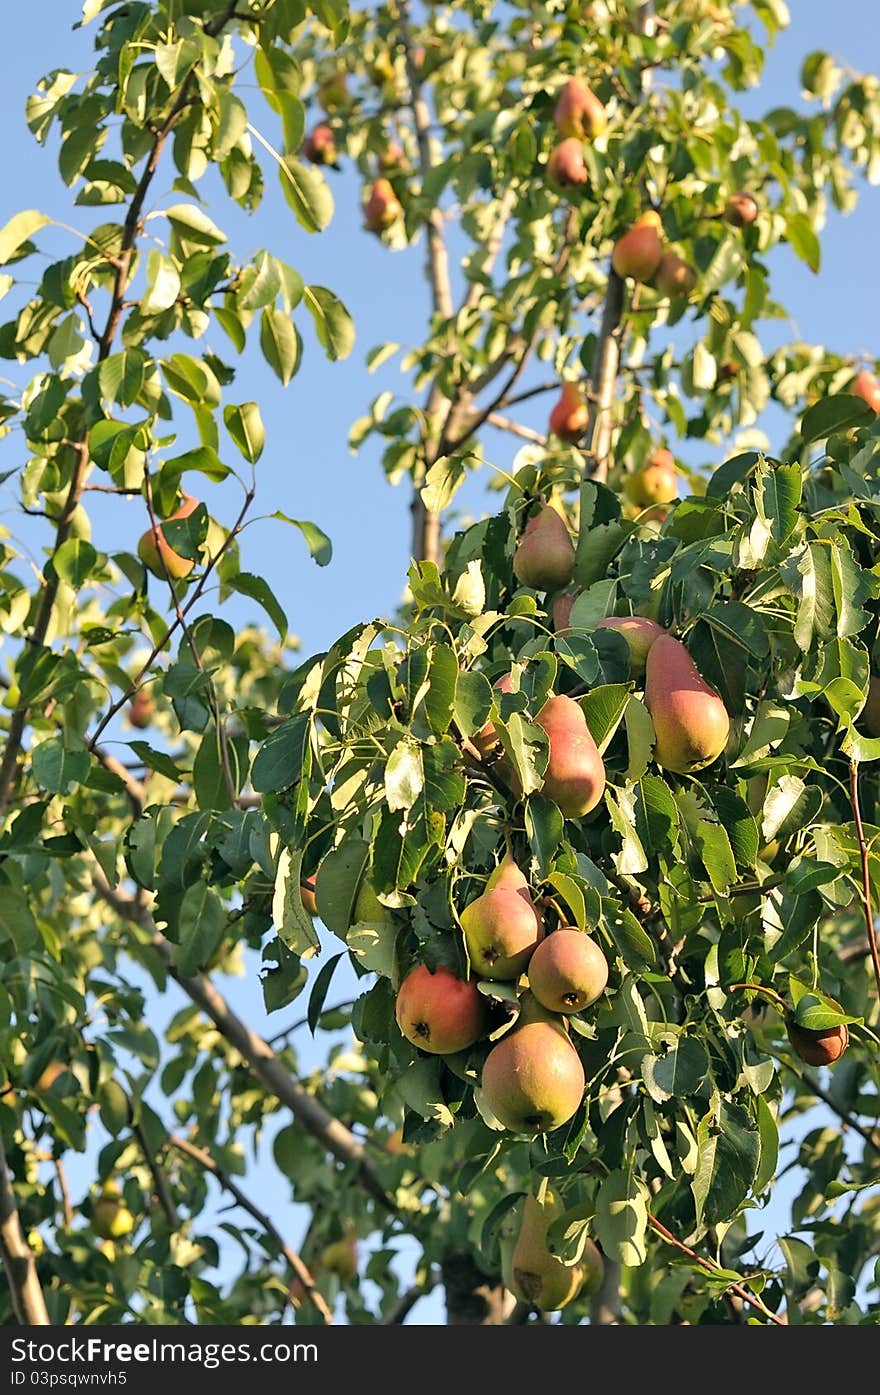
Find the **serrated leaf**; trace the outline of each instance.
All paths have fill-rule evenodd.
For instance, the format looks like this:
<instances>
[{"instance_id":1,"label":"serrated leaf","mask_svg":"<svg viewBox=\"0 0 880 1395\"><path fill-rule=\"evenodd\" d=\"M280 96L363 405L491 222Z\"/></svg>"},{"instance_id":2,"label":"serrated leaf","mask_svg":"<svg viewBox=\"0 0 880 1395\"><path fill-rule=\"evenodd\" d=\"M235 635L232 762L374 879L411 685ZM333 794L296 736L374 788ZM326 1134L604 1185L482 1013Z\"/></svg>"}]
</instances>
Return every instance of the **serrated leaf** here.
<instances>
[{"instance_id":1,"label":"serrated leaf","mask_svg":"<svg viewBox=\"0 0 880 1395\"><path fill-rule=\"evenodd\" d=\"M384 781L386 799L389 810L410 810L424 789L424 766L421 747L418 743L404 739L392 751L386 763Z\"/></svg>"},{"instance_id":2,"label":"serrated leaf","mask_svg":"<svg viewBox=\"0 0 880 1395\"><path fill-rule=\"evenodd\" d=\"M62 795L68 794L74 786L81 783L87 778L90 765L90 755L85 749L73 750L67 749L60 738L51 738L34 747L31 753L31 759L34 778L43 789Z\"/></svg>"}]
</instances>

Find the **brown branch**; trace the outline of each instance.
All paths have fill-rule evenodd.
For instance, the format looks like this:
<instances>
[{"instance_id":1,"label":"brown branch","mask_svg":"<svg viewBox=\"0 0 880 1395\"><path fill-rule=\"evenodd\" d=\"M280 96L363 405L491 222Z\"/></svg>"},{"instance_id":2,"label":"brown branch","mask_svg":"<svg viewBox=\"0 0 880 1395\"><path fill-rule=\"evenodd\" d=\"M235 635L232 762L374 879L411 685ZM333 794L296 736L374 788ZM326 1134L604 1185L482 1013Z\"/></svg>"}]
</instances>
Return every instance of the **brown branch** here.
<instances>
[{"instance_id":1,"label":"brown branch","mask_svg":"<svg viewBox=\"0 0 880 1395\"><path fill-rule=\"evenodd\" d=\"M806 1073L796 1069L785 1060L786 1067L801 1080L808 1090L824 1101L843 1123L854 1131L871 1147L880 1154L880 1132L863 1126L854 1116L842 1108L826 1090L811 1076Z\"/></svg>"},{"instance_id":2,"label":"brown branch","mask_svg":"<svg viewBox=\"0 0 880 1395\"><path fill-rule=\"evenodd\" d=\"M299 1123L341 1163L355 1168L365 1189L379 1205L392 1214L396 1213L396 1204L386 1192L367 1158L364 1146L349 1129L291 1077L268 1043L237 1017L216 988L205 975L184 976L173 966L171 945L157 928L146 906L112 889L96 862L91 870L96 893L124 919L137 924L152 935L151 946L159 955L169 973L187 995L211 1020L228 1043L237 1051L252 1073L272 1095L291 1110Z\"/></svg>"},{"instance_id":3,"label":"brown branch","mask_svg":"<svg viewBox=\"0 0 880 1395\"><path fill-rule=\"evenodd\" d=\"M487 419L488 424L514 435L529 442L542 446L546 445L546 435L533 429L523 425L497 412L491 412Z\"/></svg>"},{"instance_id":4,"label":"brown branch","mask_svg":"<svg viewBox=\"0 0 880 1395\"><path fill-rule=\"evenodd\" d=\"M180 1219L166 1175L150 1148L141 1124L133 1123L132 1129L151 1175L156 1196L169 1224L170 1229L175 1232L180 1229ZM129 1108L131 1111L131 1103L129 1099Z\"/></svg>"},{"instance_id":5,"label":"brown branch","mask_svg":"<svg viewBox=\"0 0 880 1395\"><path fill-rule=\"evenodd\" d=\"M611 456L611 444L614 421L614 404L620 360L624 295L624 283L614 270L610 267L592 379L592 390L595 402L589 448L585 464L591 479L604 482L608 479Z\"/></svg>"},{"instance_id":6,"label":"brown branch","mask_svg":"<svg viewBox=\"0 0 880 1395\"><path fill-rule=\"evenodd\" d=\"M403 1292L383 1320L382 1325L400 1325L404 1323L409 1314L418 1302L432 1291L440 1283L439 1275L431 1269L422 1282L417 1282Z\"/></svg>"},{"instance_id":7,"label":"brown branch","mask_svg":"<svg viewBox=\"0 0 880 1395\"><path fill-rule=\"evenodd\" d=\"M873 918L868 849L865 838L860 807L858 762L852 760L850 764L850 778L851 800L859 849L862 875L862 888L867 937L878 991L878 998L880 998L880 957Z\"/></svg>"},{"instance_id":8,"label":"brown branch","mask_svg":"<svg viewBox=\"0 0 880 1395\"><path fill-rule=\"evenodd\" d=\"M0 1135L0 1254L7 1278L13 1311L17 1322L25 1326L51 1325L33 1256L22 1229L2 1138Z\"/></svg>"},{"instance_id":9,"label":"brown branch","mask_svg":"<svg viewBox=\"0 0 880 1395\"><path fill-rule=\"evenodd\" d=\"M264 1212L245 1194L234 1180L207 1152L182 1137L173 1134L168 1136L169 1145L195 1162L205 1171L214 1176L218 1183L234 1197L238 1205L258 1223L283 1255L291 1270L309 1296L325 1325L333 1325L333 1316L323 1296L317 1288L313 1276L297 1251L287 1243L269 1216Z\"/></svg>"},{"instance_id":10,"label":"brown branch","mask_svg":"<svg viewBox=\"0 0 880 1395\"><path fill-rule=\"evenodd\" d=\"M649 1211L647 1220L651 1228L663 1239L694 1262L711 1273L722 1271L722 1267L713 1260L699 1255L696 1251L678 1239L655 1217ZM728 1285L729 1291L734 1293L744 1302L754 1307L776 1325L787 1326L785 1319L774 1313L757 1296L753 1294L742 1284L732 1282Z\"/></svg>"},{"instance_id":11,"label":"brown branch","mask_svg":"<svg viewBox=\"0 0 880 1395\"><path fill-rule=\"evenodd\" d=\"M73 1223L73 1207L64 1164L60 1157L54 1157L53 1161L61 1195L63 1220L65 1227L70 1228Z\"/></svg>"}]
</instances>

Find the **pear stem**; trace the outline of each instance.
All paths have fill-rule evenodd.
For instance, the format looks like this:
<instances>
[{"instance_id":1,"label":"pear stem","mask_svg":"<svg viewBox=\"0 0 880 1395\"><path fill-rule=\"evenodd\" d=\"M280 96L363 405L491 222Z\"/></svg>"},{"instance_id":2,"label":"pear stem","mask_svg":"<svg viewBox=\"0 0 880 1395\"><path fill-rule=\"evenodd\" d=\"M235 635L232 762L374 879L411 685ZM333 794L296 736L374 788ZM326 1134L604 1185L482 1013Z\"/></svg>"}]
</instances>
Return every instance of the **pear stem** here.
<instances>
[{"instance_id":1,"label":"pear stem","mask_svg":"<svg viewBox=\"0 0 880 1395\"><path fill-rule=\"evenodd\" d=\"M747 990L762 994L779 1007L784 1014L788 1016L789 1010L787 1004L775 991L762 985L749 982L742 982L729 985L728 992Z\"/></svg>"}]
</instances>

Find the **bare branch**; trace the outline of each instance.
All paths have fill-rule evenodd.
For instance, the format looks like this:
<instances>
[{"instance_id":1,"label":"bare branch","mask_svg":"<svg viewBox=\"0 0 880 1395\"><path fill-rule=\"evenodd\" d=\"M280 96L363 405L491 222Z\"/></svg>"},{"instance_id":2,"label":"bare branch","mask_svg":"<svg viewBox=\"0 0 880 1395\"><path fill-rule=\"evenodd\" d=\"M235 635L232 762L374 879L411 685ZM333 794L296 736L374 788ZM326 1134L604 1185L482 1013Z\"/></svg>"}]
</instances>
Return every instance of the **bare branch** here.
<instances>
[{"instance_id":1,"label":"bare branch","mask_svg":"<svg viewBox=\"0 0 880 1395\"><path fill-rule=\"evenodd\" d=\"M8 1281L13 1310L18 1323L26 1326L51 1325L32 1252L22 1230L2 1137L0 1135L0 1253Z\"/></svg>"}]
</instances>

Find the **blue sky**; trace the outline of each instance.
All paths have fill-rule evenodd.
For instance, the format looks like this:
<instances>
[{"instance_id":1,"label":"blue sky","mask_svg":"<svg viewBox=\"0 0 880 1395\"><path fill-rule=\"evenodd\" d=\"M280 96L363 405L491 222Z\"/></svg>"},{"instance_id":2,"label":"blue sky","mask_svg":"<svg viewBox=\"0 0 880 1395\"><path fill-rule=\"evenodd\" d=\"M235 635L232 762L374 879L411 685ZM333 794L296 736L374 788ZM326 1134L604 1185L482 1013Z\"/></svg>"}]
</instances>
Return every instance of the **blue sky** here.
<instances>
[{"instance_id":1,"label":"blue sky","mask_svg":"<svg viewBox=\"0 0 880 1395\"><path fill-rule=\"evenodd\" d=\"M330 176L338 210L328 233L310 238L297 226L269 170L266 202L251 220L224 200L212 202L211 212L242 256L264 247L294 264L306 280L329 286L341 296L354 316L358 339L349 361L329 366L305 323L306 352L303 369L284 391L253 348L240 363L232 400L259 400L267 432L267 446L258 468L258 510L314 519L333 537L334 561L318 570L296 535L277 522L259 522L249 529L242 542L242 568L261 572L274 588L306 653L319 650L356 622L393 611L403 589L409 552L409 496L406 486L388 487L371 442L354 458L347 448L348 428L383 387L407 391L396 362L371 377L364 366L369 348L390 339L407 346L421 339L429 299L423 277L423 246L394 253L360 229L360 181L349 173ZM77 208L58 176L53 153L36 146L24 122L24 103L39 76L54 67L86 68L90 65L93 28L70 32L80 12L79 0L41 0L17 7L6 23L7 61L0 96L5 168L0 225L21 208L34 207L85 231L103 216L99 210ZM775 293L794 313L782 334L873 357L878 354L877 231L880 220L880 189L871 188L848 218L829 210L821 277L814 277L786 248L774 253ZM750 115L799 100L798 73L805 54L827 48L843 66L880 73L880 31L875 0L793 0L793 24L770 53L765 81L741 102ZM101 500L95 515L94 544L109 550L135 541L145 523L136 502ZM296 1243L302 1219L270 1165L256 1183L262 1199ZM272 1034L284 1021L266 1020L255 975L227 985L233 1002L261 1032ZM205 487L211 510L231 520L237 497L229 484ZM486 447L498 465L509 466L513 451L508 438L486 437ZM12 492L0 492L0 521L17 532L21 527ZM16 437L0 442L0 471L19 465ZM484 506L480 481L462 493L462 505L477 512ZM170 177L157 181L153 207L170 201ZM418 1310L419 1321L437 1320L438 1298ZM547 405L538 405L526 421L543 428ZM19 366L3 363L0 374L21 381ZM256 618L240 600L230 619ZM28 521L27 535L38 550L44 536ZM303 1066L316 1059L303 1033ZM54 234L53 248L66 246L66 234Z\"/></svg>"}]
</instances>

